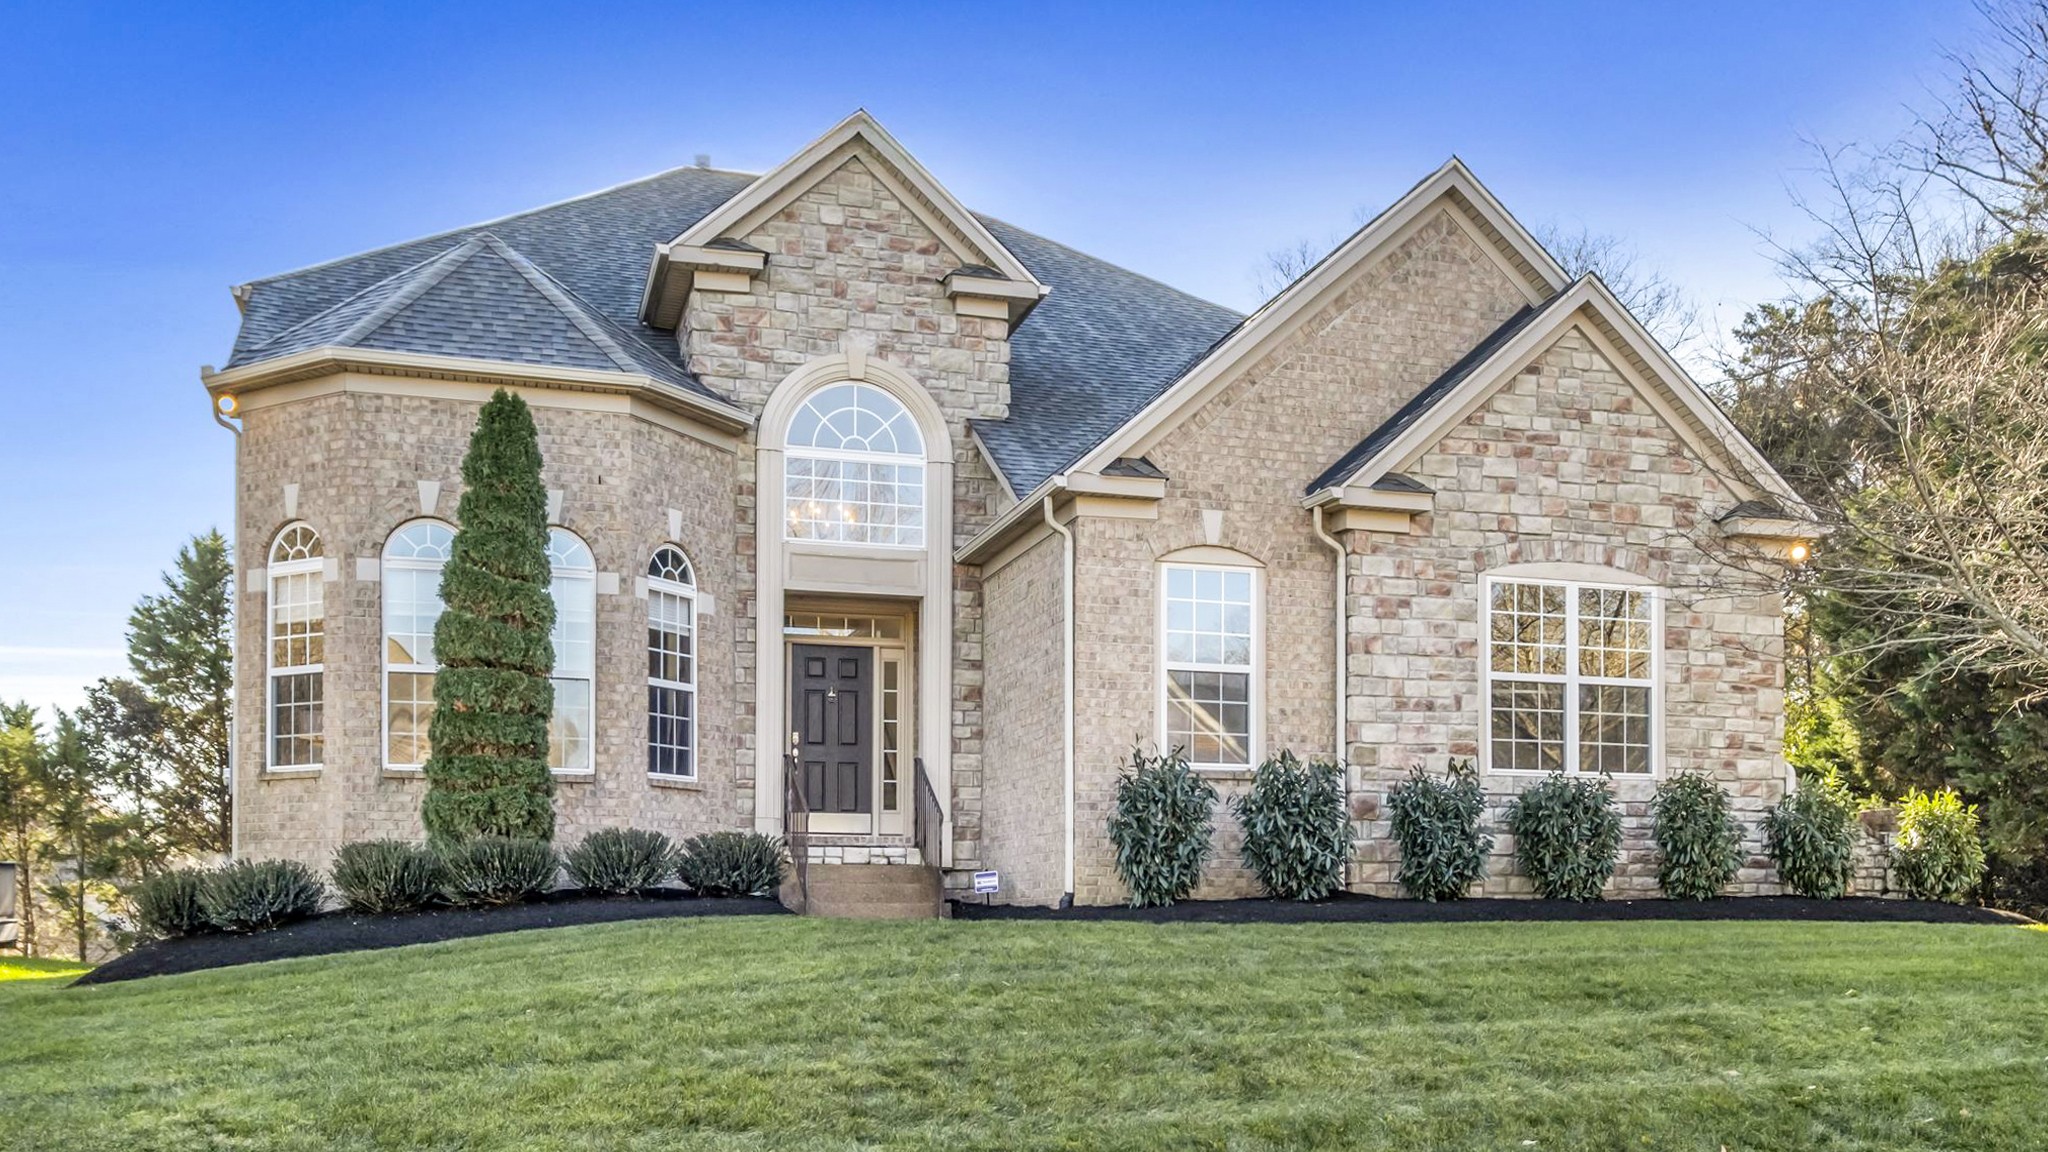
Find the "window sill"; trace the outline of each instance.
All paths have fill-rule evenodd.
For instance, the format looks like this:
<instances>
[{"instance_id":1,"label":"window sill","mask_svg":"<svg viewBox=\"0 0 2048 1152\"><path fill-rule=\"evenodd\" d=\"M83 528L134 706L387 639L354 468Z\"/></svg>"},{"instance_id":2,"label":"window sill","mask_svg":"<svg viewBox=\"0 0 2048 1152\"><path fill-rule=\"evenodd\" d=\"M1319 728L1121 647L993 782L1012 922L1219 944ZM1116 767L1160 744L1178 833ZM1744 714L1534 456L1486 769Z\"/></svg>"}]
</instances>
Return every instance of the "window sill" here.
<instances>
[{"instance_id":1,"label":"window sill","mask_svg":"<svg viewBox=\"0 0 2048 1152\"><path fill-rule=\"evenodd\" d=\"M1191 770L1200 776L1209 779L1229 781L1250 781L1256 777L1256 769L1250 766L1202 765L1190 765Z\"/></svg>"},{"instance_id":2,"label":"window sill","mask_svg":"<svg viewBox=\"0 0 2048 1152\"><path fill-rule=\"evenodd\" d=\"M261 775L261 779L272 779L281 780L316 777L322 774L325 766L315 765L313 766L297 766L282 768L266 768Z\"/></svg>"},{"instance_id":3,"label":"window sill","mask_svg":"<svg viewBox=\"0 0 2048 1152\"><path fill-rule=\"evenodd\" d=\"M424 779L424 767L414 767L386 765L382 771L383 777L389 779Z\"/></svg>"},{"instance_id":4,"label":"window sill","mask_svg":"<svg viewBox=\"0 0 2048 1152\"><path fill-rule=\"evenodd\" d=\"M556 781L562 783L592 783L595 779L595 771L591 769L579 770L572 770L550 769L550 775Z\"/></svg>"},{"instance_id":5,"label":"window sill","mask_svg":"<svg viewBox=\"0 0 2048 1152\"><path fill-rule=\"evenodd\" d=\"M703 791L703 785L700 779L693 777L683 777L654 774L649 773L648 778L649 784L654 787L687 791Z\"/></svg>"}]
</instances>

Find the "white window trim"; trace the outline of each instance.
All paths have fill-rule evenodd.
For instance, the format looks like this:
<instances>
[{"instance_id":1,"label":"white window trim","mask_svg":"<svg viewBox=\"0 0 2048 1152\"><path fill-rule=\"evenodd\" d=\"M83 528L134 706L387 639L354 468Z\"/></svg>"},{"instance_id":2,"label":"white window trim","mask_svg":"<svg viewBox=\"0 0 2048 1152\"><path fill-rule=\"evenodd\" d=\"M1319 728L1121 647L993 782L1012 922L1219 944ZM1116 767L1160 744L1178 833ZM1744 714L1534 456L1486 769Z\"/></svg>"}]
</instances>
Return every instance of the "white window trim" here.
<instances>
[{"instance_id":1,"label":"white window trim","mask_svg":"<svg viewBox=\"0 0 2048 1152\"><path fill-rule=\"evenodd\" d=\"M778 513L785 542L807 546L886 549L893 551L924 551L931 545L933 521L932 469L925 451L924 432L914 411L888 389L864 380L834 380L806 391L793 409L798 414L819 394L834 387L850 385L877 393L899 407L918 441L916 452L890 452L856 449L829 449L783 441L784 466ZM922 519L919 542L839 541L796 535L790 530L790 463L797 460L819 460L845 463L884 464L900 467L915 466L919 471Z\"/></svg>"},{"instance_id":2,"label":"white window trim","mask_svg":"<svg viewBox=\"0 0 2048 1152\"><path fill-rule=\"evenodd\" d=\"M687 751L691 771L687 774L657 772L650 770L646 773L652 781L682 781L695 782L699 777L699 734L702 720L696 685L702 659L696 587L649 575L645 581L651 604L654 595L673 595L683 599L687 607L687 620L691 645L691 678L687 683L656 678L650 674L647 678L647 686L687 692L690 702L689 741ZM688 553L676 545L663 545L683 555L686 563L690 563ZM691 575L695 574L695 564L690 564Z\"/></svg>"},{"instance_id":3,"label":"white window trim","mask_svg":"<svg viewBox=\"0 0 2048 1152\"><path fill-rule=\"evenodd\" d=\"M390 659L390 638L387 614L392 585L389 574L394 569L441 572L447 562L390 556L390 543L400 532L419 524L434 524L454 532L454 526L436 518L422 517L399 524L387 537L379 561L379 634L381 671L380 680L380 759L386 772L397 774L419 775L423 773L424 764L401 764L390 761L390 686L392 673L438 674L438 659L433 665L413 664L395 666ZM438 586L435 595L439 598Z\"/></svg>"},{"instance_id":4,"label":"white window trim","mask_svg":"<svg viewBox=\"0 0 2048 1152\"><path fill-rule=\"evenodd\" d=\"M279 666L276 662L276 616L278 583L284 577L308 573L320 574L321 579L315 582L321 596L321 629L323 658L327 641L325 606L325 571L324 538L303 521L294 521L280 529L273 538L270 555L274 558L276 545L286 534L299 527L306 527L322 545L322 554L301 560L273 561L265 569L265 604L263 621L266 671L263 735L265 772L276 774L316 773L324 769L326 703L324 679L324 659L316 664ZM322 758L314 763L281 765L276 762L276 687L279 677L318 674L322 681Z\"/></svg>"},{"instance_id":5,"label":"white window trim","mask_svg":"<svg viewBox=\"0 0 2048 1152\"><path fill-rule=\"evenodd\" d=\"M1494 587L1499 584L1551 585L1565 589L1566 672L1562 675L1533 673L1501 674L1498 679L1513 682L1559 683L1564 685L1564 773L1570 777L1599 776L1579 768L1578 687L1583 684L1649 687L1649 771L1645 773L1613 773L1613 780L1661 780L1665 773L1664 706L1664 588L1629 580L1619 574L1604 580L1554 577L1503 572L1485 574L1481 579L1478 658L1480 691L1479 761L1482 773L1522 777L1541 777L1550 773L1541 769L1496 768L1492 764L1492 685L1497 677L1492 671L1492 604ZM1648 680L1583 675L1578 672L1578 590L1638 592L1647 595L1650 620L1650 667Z\"/></svg>"},{"instance_id":6,"label":"white window trim","mask_svg":"<svg viewBox=\"0 0 2048 1152\"><path fill-rule=\"evenodd\" d=\"M1265 626L1263 571L1250 564L1227 564L1168 559L1156 564L1155 592L1156 600L1154 645L1157 651L1155 682L1155 742L1161 756L1171 751L1168 724L1170 709L1168 686L1170 671L1181 670L1248 673L1249 735L1246 764L1189 761L1190 767L1199 772L1238 773L1254 771L1264 758L1265 728L1264 706ZM1168 614L1167 573L1174 569L1247 573L1251 582L1251 649L1249 666L1168 661L1166 643Z\"/></svg>"},{"instance_id":7,"label":"white window trim","mask_svg":"<svg viewBox=\"0 0 2048 1152\"><path fill-rule=\"evenodd\" d=\"M590 568L557 569L550 557L550 595L559 570L567 573L588 584L591 608L592 657L588 677L567 677L559 675L559 652L549 673L551 681L562 679L579 680L588 686L589 730L586 734L586 756L582 766L549 767L554 777L586 778L595 776L594 760L597 741L596 727L599 704L596 688L596 646L599 633L597 583L598 568L588 542L579 533L560 525L548 525L550 535L558 531L565 533L577 540L592 559ZM550 727L553 722L553 710L551 706ZM556 607L559 618L560 606L557 602Z\"/></svg>"}]
</instances>

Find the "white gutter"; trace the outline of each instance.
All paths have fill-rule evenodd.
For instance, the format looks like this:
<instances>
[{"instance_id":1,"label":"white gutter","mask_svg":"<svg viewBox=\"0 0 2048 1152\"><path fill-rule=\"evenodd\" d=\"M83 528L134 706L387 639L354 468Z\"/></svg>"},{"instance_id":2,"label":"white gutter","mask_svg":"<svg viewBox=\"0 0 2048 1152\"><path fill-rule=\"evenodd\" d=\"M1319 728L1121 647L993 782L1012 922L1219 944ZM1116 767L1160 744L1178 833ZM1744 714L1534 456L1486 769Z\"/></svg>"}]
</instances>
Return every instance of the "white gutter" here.
<instances>
[{"instance_id":1,"label":"white gutter","mask_svg":"<svg viewBox=\"0 0 2048 1152\"><path fill-rule=\"evenodd\" d=\"M1062 700L1064 812L1063 906L1071 905L1075 890L1075 723L1074 700L1075 670L1075 544L1072 530L1058 523L1053 510L1053 498L1047 495L1041 505L1046 526L1063 539L1062 579L1063 627L1063 696Z\"/></svg>"},{"instance_id":2,"label":"white gutter","mask_svg":"<svg viewBox=\"0 0 2048 1152\"><path fill-rule=\"evenodd\" d=\"M235 467L234 522L229 535L233 559L231 570L230 611L233 628L231 639L231 692L227 778L230 812L230 859L240 859L241 810L238 791L239 730L237 720L241 704L239 694L241 662L239 658L241 618L238 606L243 593L243 542L240 537L242 526L242 430L228 419L218 398L209 396L209 405L215 422L235 435ZM229 397L231 412L234 398Z\"/></svg>"},{"instance_id":3,"label":"white gutter","mask_svg":"<svg viewBox=\"0 0 2048 1152\"><path fill-rule=\"evenodd\" d=\"M1335 722L1334 759L1341 769L1347 761L1346 725L1348 677L1347 554L1343 544L1325 530L1323 508L1320 504L1311 508L1315 535L1335 553L1336 571L1334 587L1335 621L1335 681L1334 710Z\"/></svg>"}]
</instances>

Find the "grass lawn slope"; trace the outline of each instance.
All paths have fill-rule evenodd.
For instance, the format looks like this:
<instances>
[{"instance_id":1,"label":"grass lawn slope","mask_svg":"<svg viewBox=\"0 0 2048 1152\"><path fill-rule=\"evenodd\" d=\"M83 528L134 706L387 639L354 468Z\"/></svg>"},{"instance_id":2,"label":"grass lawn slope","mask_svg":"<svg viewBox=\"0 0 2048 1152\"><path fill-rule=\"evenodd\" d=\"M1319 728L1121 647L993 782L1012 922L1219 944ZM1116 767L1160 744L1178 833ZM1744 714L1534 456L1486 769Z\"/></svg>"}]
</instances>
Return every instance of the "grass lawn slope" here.
<instances>
[{"instance_id":1,"label":"grass lawn slope","mask_svg":"<svg viewBox=\"0 0 2048 1152\"><path fill-rule=\"evenodd\" d=\"M2018 927L1887 924L1663 923L1192 925L1021 922L866 924L777 917L648 922L553 930L71 989L43 979L0 986L0 1145L10 1149L266 1149L1075 1148L2032 1148L2048 1140L2048 933Z\"/></svg>"},{"instance_id":2,"label":"grass lawn slope","mask_svg":"<svg viewBox=\"0 0 2048 1152\"><path fill-rule=\"evenodd\" d=\"M0 985L23 981L55 981L63 982L77 977L89 970L88 966L69 961L32 958L9 955L0 955Z\"/></svg>"}]
</instances>

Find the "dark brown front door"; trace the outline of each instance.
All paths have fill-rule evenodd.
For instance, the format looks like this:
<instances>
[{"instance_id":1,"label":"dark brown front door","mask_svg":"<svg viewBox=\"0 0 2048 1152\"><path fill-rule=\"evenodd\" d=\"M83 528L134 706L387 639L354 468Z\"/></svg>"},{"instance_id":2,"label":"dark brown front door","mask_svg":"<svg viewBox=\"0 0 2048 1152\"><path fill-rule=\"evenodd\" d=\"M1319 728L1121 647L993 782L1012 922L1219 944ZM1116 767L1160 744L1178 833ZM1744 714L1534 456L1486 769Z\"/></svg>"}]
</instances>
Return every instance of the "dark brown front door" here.
<instances>
[{"instance_id":1,"label":"dark brown front door","mask_svg":"<svg viewBox=\"0 0 2048 1152\"><path fill-rule=\"evenodd\" d=\"M862 814L872 812L872 695L874 655L872 648L797 644L792 646L791 730L796 736L796 756L806 804L813 813Z\"/></svg>"}]
</instances>

